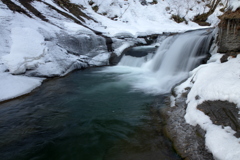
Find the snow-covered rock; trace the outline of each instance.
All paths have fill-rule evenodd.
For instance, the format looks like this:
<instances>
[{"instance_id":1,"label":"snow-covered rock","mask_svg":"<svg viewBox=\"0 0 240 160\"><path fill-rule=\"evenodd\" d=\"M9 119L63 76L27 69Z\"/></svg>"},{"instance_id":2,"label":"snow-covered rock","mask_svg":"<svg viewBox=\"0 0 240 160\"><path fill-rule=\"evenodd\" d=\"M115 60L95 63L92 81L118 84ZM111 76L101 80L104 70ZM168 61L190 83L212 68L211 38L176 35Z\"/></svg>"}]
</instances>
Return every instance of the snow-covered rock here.
<instances>
[{"instance_id":1,"label":"snow-covered rock","mask_svg":"<svg viewBox=\"0 0 240 160\"><path fill-rule=\"evenodd\" d=\"M176 94L177 92L179 97L182 93L186 92L186 88L191 88L186 101L187 105L186 114L185 116L186 122L194 126L199 125L206 131L206 145L209 150L217 159L222 160L235 160L239 159L240 153L240 139L234 136L235 131L230 127L224 127L216 125L210 120L211 119L196 107L201 104L205 101L214 101L218 100L231 102L235 104L240 108L240 102L239 97L240 93L238 89L236 89L240 87L239 74L240 76L240 56L227 60L229 61L221 64L219 54L215 54L217 55L210 59L208 64L202 65L192 71L190 76L187 81L186 81L179 86L175 88Z\"/></svg>"},{"instance_id":2,"label":"snow-covered rock","mask_svg":"<svg viewBox=\"0 0 240 160\"><path fill-rule=\"evenodd\" d=\"M25 14L11 11L6 4L1 1L0 4L0 32L1 36L0 43L0 71L1 81L0 85L1 89L0 101L16 97L29 92L40 85L43 80L35 77L43 77L62 76L74 70L91 66L107 65L110 54L107 50L105 38L97 35L90 29L81 25L75 21L76 17L60 7L53 1L46 1L42 2L34 1L30 4L37 9L41 15L45 17L48 21L44 21L31 12L17 1L12 1L15 5L20 7L26 11L27 15Z\"/></svg>"},{"instance_id":3,"label":"snow-covered rock","mask_svg":"<svg viewBox=\"0 0 240 160\"><path fill-rule=\"evenodd\" d=\"M240 0L229 0L229 9L232 9L230 10L235 11L239 8L240 8Z\"/></svg>"},{"instance_id":4,"label":"snow-covered rock","mask_svg":"<svg viewBox=\"0 0 240 160\"><path fill-rule=\"evenodd\" d=\"M44 37L38 32L37 31L30 28L25 28L15 27L17 28L12 28L11 33L12 44L11 46L10 53L4 56L2 56L2 59L4 63L12 74L20 74L25 73L26 70L35 68L35 67L43 55L45 51L44 51L46 48L44 42Z\"/></svg>"}]
</instances>

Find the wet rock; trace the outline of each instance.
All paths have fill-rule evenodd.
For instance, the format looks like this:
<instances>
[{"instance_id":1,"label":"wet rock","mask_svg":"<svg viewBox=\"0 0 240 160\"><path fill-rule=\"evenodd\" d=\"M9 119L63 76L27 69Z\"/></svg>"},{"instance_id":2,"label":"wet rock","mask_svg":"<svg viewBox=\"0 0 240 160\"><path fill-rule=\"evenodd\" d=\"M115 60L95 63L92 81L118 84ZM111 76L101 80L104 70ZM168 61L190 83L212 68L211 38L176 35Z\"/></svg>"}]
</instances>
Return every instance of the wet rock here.
<instances>
[{"instance_id":1,"label":"wet rock","mask_svg":"<svg viewBox=\"0 0 240 160\"><path fill-rule=\"evenodd\" d=\"M231 52L227 52L229 53L224 53L224 54L221 58L221 60L220 58L221 63L227 62L229 57L234 58L236 58L239 53Z\"/></svg>"},{"instance_id":2,"label":"wet rock","mask_svg":"<svg viewBox=\"0 0 240 160\"><path fill-rule=\"evenodd\" d=\"M168 137L173 141L174 147L179 155L183 158L187 160L213 160L213 157L211 153L209 153L205 147L205 131L203 130L198 126L195 127L190 125L185 122L184 116L186 112L185 108L186 108L185 100L187 100L184 98L180 98L176 103L175 107L169 107L162 110L161 112L166 121L165 128L165 132Z\"/></svg>"},{"instance_id":3,"label":"wet rock","mask_svg":"<svg viewBox=\"0 0 240 160\"><path fill-rule=\"evenodd\" d=\"M123 57L121 56L116 55L118 54L112 53L109 59L109 65L117 65L121 59Z\"/></svg>"},{"instance_id":4,"label":"wet rock","mask_svg":"<svg viewBox=\"0 0 240 160\"><path fill-rule=\"evenodd\" d=\"M214 124L224 126L224 127L229 126L235 131L236 131L235 136L238 138L240 138L240 121L239 119L240 117L238 113L239 112L238 109L235 104L225 101L205 101L197 107L198 109L202 111L207 115L209 116L211 120Z\"/></svg>"}]
</instances>

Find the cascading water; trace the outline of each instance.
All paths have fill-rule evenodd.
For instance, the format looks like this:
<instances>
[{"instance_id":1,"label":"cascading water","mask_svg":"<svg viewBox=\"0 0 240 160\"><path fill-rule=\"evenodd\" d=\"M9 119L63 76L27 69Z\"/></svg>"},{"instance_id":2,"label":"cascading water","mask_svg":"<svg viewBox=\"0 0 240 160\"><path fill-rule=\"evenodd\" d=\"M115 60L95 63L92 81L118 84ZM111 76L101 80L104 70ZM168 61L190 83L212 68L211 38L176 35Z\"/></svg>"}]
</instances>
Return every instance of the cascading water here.
<instances>
[{"instance_id":1,"label":"cascading water","mask_svg":"<svg viewBox=\"0 0 240 160\"><path fill-rule=\"evenodd\" d=\"M142 77L147 76L141 80L134 82L133 86L137 89L142 89L150 93L165 93L169 92L174 85L178 83L187 78L189 72L197 66L201 64L203 59L206 58L211 40L212 36L210 31L202 30L198 30L200 31L189 32L168 37L163 41L153 57L149 61L149 56L142 57L138 57L124 56L119 63L119 65L129 66L133 66L138 68L145 72L140 76Z\"/></svg>"},{"instance_id":2,"label":"cascading water","mask_svg":"<svg viewBox=\"0 0 240 160\"><path fill-rule=\"evenodd\" d=\"M121 60L118 65L123 65L135 67L141 67L144 63L152 58L152 54L148 54L150 55L147 55L143 57L138 57L138 58L130 56L124 55L123 56Z\"/></svg>"}]
</instances>

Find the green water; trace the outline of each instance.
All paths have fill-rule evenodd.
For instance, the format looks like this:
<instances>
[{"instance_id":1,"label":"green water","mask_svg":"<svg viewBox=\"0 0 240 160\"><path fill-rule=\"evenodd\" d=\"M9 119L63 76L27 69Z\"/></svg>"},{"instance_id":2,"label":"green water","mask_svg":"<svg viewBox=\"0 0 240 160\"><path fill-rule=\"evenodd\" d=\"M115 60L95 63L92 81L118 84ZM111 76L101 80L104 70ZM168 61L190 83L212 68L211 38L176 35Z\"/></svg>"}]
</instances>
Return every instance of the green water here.
<instances>
[{"instance_id":1,"label":"green water","mask_svg":"<svg viewBox=\"0 0 240 160\"><path fill-rule=\"evenodd\" d=\"M159 108L155 108L151 105L155 98L159 98L165 108L164 95L155 97L139 92L132 92L128 83L117 78L116 74L112 73L106 73L96 72L102 69L99 68L76 71L63 78L52 79L44 83L42 86L26 96L0 104L0 154L1 160L146 160L175 160L180 159L172 149L171 143L162 135L162 127L163 123L158 111Z\"/></svg>"}]
</instances>

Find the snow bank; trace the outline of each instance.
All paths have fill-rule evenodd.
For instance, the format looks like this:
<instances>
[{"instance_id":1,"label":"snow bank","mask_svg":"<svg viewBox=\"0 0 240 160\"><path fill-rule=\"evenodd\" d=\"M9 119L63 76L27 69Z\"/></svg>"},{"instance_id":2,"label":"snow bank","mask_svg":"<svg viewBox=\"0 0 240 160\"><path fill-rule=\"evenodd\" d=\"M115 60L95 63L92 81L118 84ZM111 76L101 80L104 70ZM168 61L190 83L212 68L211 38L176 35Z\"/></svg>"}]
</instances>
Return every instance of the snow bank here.
<instances>
[{"instance_id":1,"label":"snow bank","mask_svg":"<svg viewBox=\"0 0 240 160\"><path fill-rule=\"evenodd\" d=\"M230 0L229 3L229 7L232 11L236 11L236 8L237 10L240 6L240 0Z\"/></svg>"},{"instance_id":2,"label":"snow bank","mask_svg":"<svg viewBox=\"0 0 240 160\"><path fill-rule=\"evenodd\" d=\"M0 94L0 101L2 101L20 96L26 94L30 92L37 87L40 86L43 80L42 78L38 78L22 76L16 76L12 75L9 73L0 73Z\"/></svg>"},{"instance_id":3,"label":"snow bank","mask_svg":"<svg viewBox=\"0 0 240 160\"><path fill-rule=\"evenodd\" d=\"M44 37L39 33L37 31L30 28L24 28L16 27L11 30L12 45L11 47L10 54L3 56L2 59L4 63L12 74L19 74L24 73L27 69L31 69L35 67L36 64L37 66L38 61L44 53L45 46L44 45Z\"/></svg>"},{"instance_id":4,"label":"snow bank","mask_svg":"<svg viewBox=\"0 0 240 160\"><path fill-rule=\"evenodd\" d=\"M219 53L210 60L208 64L200 66L191 72L191 76L182 84L175 89L178 94L179 95L184 92L186 87L192 87L188 95L186 103L187 103L187 108L185 118L187 122L192 125L200 125L206 132L206 144L207 148L211 151L216 158L220 160L238 160L240 156L240 139L233 136L235 132L229 127L222 128L221 126L214 125L208 116L196 108L198 105L205 101L211 100L212 101L217 100L228 101L236 104L240 109L240 98L239 100L240 90L237 89L240 88L240 83L239 79L240 73L240 55L235 58L229 59L229 61L225 63L220 63L218 57L219 57Z\"/></svg>"}]
</instances>

